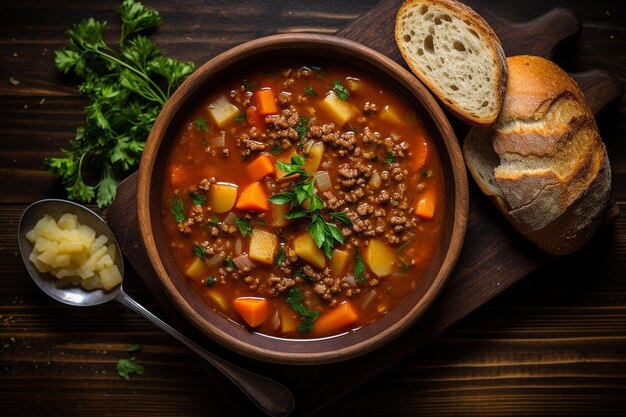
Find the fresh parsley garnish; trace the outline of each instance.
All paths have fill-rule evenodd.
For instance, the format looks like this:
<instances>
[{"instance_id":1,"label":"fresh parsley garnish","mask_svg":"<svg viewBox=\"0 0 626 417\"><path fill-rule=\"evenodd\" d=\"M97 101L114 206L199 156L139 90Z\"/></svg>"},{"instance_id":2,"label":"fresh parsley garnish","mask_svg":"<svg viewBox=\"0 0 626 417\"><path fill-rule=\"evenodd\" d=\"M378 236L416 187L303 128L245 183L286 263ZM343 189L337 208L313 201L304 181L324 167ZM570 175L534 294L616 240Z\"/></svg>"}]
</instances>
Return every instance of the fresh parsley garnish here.
<instances>
[{"instance_id":1,"label":"fresh parsley garnish","mask_svg":"<svg viewBox=\"0 0 626 417\"><path fill-rule=\"evenodd\" d=\"M311 86L306 86L304 90L304 95L308 97L314 97L318 95L317 91Z\"/></svg>"},{"instance_id":2,"label":"fresh parsley garnish","mask_svg":"<svg viewBox=\"0 0 626 417\"><path fill-rule=\"evenodd\" d=\"M231 256L227 256L229 257L225 258L222 264L224 264L222 265L228 268L235 269L236 269L236 266L232 260Z\"/></svg>"},{"instance_id":3,"label":"fresh parsley garnish","mask_svg":"<svg viewBox=\"0 0 626 417\"><path fill-rule=\"evenodd\" d=\"M207 202L208 198L204 195L195 193L194 191L190 191L189 194L193 204L197 206L201 205Z\"/></svg>"},{"instance_id":4,"label":"fresh parsley garnish","mask_svg":"<svg viewBox=\"0 0 626 417\"><path fill-rule=\"evenodd\" d=\"M274 143L271 148L270 151L272 154L276 155L281 153L282 152L282 148L280 144L278 143Z\"/></svg>"},{"instance_id":5,"label":"fresh parsley garnish","mask_svg":"<svg viewBox=\"0 0 626 417\"><path fill-rule=\"evenodd\" d=\"M286 257L286 252L284 249L280 249L280 250L276 256L275 258L275 262L277 266L281 267Z\"/></svg>"},{"instance_id":6,"label":"fresh parsley garnish","mask_svg":"<svg viewBox=\"0 0 626 417\"><path fill-rule=\"evenodd\" d=\"M326 220L322 214L324 204L320 197L315 193L314 178L304 170L304 157L295 154L291 159L291 163L277 162L277 167L285 172L287 177L298 174L304 179L294 184L291 190L274 195L268 198L272 203L280 205L285 204L290 204L290 209L284 214L284 218L293 219L309 217L311 221L307 228L317 246L322 249L327 257L331 259L335 242L344 243L344 237L337 225ZM351 226L352 224L346 213L329 213L330 217ZM306 201L310 202L308 210L302 204Z\"/></svg>"},{"instance_id":7,"label":"fresh parsley garnish","mask_svg":"<svg viewBox=\"0 0 626 417\"><path fill-rule=\"evenodd\" d=\"M158 26L162 21L158 11L147 9L137 0L124 0L118 11L122 21L118 52L111 48L104 40L104 32L108 23L90 18L73 25L67 32L69 39L65 47L55 51L55 65L64 74L72 73L82 81L77 90L89 98L89 103L85 108L85 123L77 128L75 138L70 141L71 148L63 151L64 157L45 159L46 169L60 179L70 199L90 203L94 198L99 207L107 206L114 200L119 182L125 175L137 167L152 125L164 104L176 88L194 69L194 64L175 60L166 56L145 36L139 33ZM83 176L83 163L87 160L99 179L95 185L85 183Z\"/></svg>"},{"instance_id":8,"label":"fresh parsley garnish","mask_svg":"<svg viewBox=\"0 0 626 417\"><path fill-rule=\"evenodd\" d=\"M253 227L250 223L248 219L244 218L236 218L234 222L242 236L246 236L251 235L253 231Z\"/></svg>"},{"instance_id":9,"label":"fresh parsley garnish","mask_svg":"<svg viewBox=\"0 0 626 417\"><path fill-rule=\"evenodd\" d=\"M184 203L182 199L178 198L173 198L171 204L171 213L172 213L174 217L176 222L179 223L183 222L186 219Z\"/></svg>"},{"instance_id":10,"label":"fresh parsley garnish","mask_svg":"<svg viewBox=\"0 0 626 417\"><path fill-rule=\"evenodd\" d=\"M299 140L298 147L302 148L304 144L303 139L305 139L308 131L309 130L308 125L310 120L304 116L300 116L300 117L297 124L296 123L295 130L297 131Z\"/></svg>"},{"instance_id":11,"label":"fresh parsley garnish","mask_svg":"<svg viewBox=\"0 0 626 417\"><path fill-rule=\"evenodd\" d=\"M301 321L297 328L298 332L303 333L308 332L312 332L314 328L314 321L319 317L319 310L309 310L303 303L304 298L300 288L291 288L285 300L295 312L300 314Z\"/></svg>"},{"instance_id":12,"label":"fresh parsley garnish","mask_svg":"<svg viewBox=\"0 0 626 417\"><path fill-rule=\"evenodd\" d=\"M209 132L209 129L205 118L201 116L197 118L195 122L196 126L196 130L199 132L203 131L205 132Z\"/></svg>"},{"instance_id":13,"label":"fresh parsley garnish","mask_svg":"<svg viewBox=\"0 0 626 417\"><path fill-rule=\"evenodd\" d=\"M384 162L385 165L392 165L395 161L394 155L392 153L388 152L386 158Z\"/></svg>"},{"instance_id":14,"label":"fresh parsley garnish","mask_svg":"<svg viewBox=\"0 0 626 417\"><path fill-rule=\"evenodd\" d=\"M197 257L203 260L205 259L205 255L206 249L205 247L200 245L194 244L192 248L192 254Z\"/></svg>"},{"instance_id":15,"label":"fresh parsley garnish","mask_svg":"<svg viewBox=\"0 0 626 417\"><path fill-rule=\"evenodd\" d=\"M144 367L136 362L136 357L132 357L129 359L119 359L116 366L118 375L124 379L129 380L131 374L143 375L145 371Z\"/></svg>"},{"instance_id":16,"label":"fresh parsley garnish","mask_svg":"<svg viewBox=\"0 0 626 417\"><path fill-rule=\"evenodd\" d=\"M210 287L212 286L216 283L217 279L216 278L212 276L208 276L205 280L205 286Z\"/></svg>"},{"instance_id":17,"label":"fresh parsley garnish","mask_svg":"<svg viewBox=\"0 0 626 417\"><path fill-rule=\"evenodd\" d=\"M348 89L338 80L334 80L332 86L332 90L337 96L337 97L343 101L347 101L350 96L350 93Z\"/></svg>"},{"instance_id":18,"label":"fresh parsley garnish","mask_svg":"<svg viewBox=\"0 0 626 417\"><path fill-rule=\"evenodd\" d=\"M259 87L259 83L255 82L250 82L249 80L245 79L242 82L243 86L247 89L251 91L254 91L258 89Z\"/></svg>"},{"instance_id":19,"label":"fresh parsley garnish","mask_svg":"<svg viewBox=\"0 0 626 417\"><path fill-rule=\"evenodd\" d=\"M211 226L218 227L220 223L219 219L216 217L212 217L207 220L207 225Z\"/></svg>"},{"instance_id":20,"label":"fresh parsley garnish","mask_svg":"<svg viewBox=\"0 0 626 417\"><path fill-rule=\"evenodd\" d=\"M355 250L355 261L354 274L355 280L359 283L365 283L366 278L365 273L366 275L366 271L365 266L361 257L358 251L359 250Z\"/></svg>"},{"instance_id":21,"label":"fresh parsley garnish","mask_svg":"<svg viewBox=\"0 0 626 417\"><path fill-rule=\"evenodd\" d=\"M267 226L267 224L266 222L263 218L259 217L254 221L259 225L262 226Z\"/></svg>"}]
</instances>

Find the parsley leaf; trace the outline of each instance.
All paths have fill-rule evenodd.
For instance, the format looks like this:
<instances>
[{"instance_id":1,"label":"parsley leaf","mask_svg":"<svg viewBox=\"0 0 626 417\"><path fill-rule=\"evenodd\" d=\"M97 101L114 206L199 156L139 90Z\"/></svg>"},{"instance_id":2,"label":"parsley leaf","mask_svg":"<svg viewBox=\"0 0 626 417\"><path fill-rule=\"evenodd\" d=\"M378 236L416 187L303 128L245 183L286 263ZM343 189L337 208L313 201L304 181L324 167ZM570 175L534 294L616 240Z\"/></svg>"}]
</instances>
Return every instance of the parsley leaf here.
<instances>
[{"instance_id":1,"label":"parsley leaf","mask_svg":"<svg viewBox=\"0 0 626 417\"><path fill-rule=\"evenodd\" d=\"M173 198L171 204L171 212L174 216L176 222L179 223L183 222L186 219L184 203L182 199L178 198Z\"/></svg>"},{"instance_id":2,"label":"parsley leaf","mask_svg":"<svg viewBox=\"0 0 626 417\"><path fill-rule=\"evenodd\" d=\"M132 357L129 359L119 359L116 366L117 370L119 376L126 380L130 380L130 375L134 374L143 375L145 371L144 367L136 362L136 357Z\"/></svg>"},{"instance_id":3,"label":"parsley leaf","mask_svg":"<svg viewBox=\"0 0 626 417\"><path fill-rule=\"evenodd\" d=\"M236 122L240 122L246 119L246 113L245 111L243 112L233 119Z\"/></svg>"},{"instance_id":4,"label":"parsley leaf","mask_svg":"<svg viewBox=\"0 0 626 417\"><path fill-rule=\"evenodd\" d=\"M278 253L275 258L275 262L277 266L281 267L286 257L286 251L283 249L281 249Z\"/></svg>"},{"instance_id":5,"label":"parsley leaf","mask_svg":"<svg viewBox=\"0 0 626 417\"><path fill-rule=\"evenodd\" d=\"M332 86L332 90L337 96L337 97L343 101L345 101L350 97L350 93L348 89L338 80L334 80Z\"/></svg>"},{"instance_id":6,"label":"parsley leaf","mask_svg":"<svg viewBox=\"0 0 626 417\"><path fill-rule=\"evenodd\" d=\"M300 140L302 144L302 140L306 137L308 130L309 119L303 116L300 116L300 117L297 124L296 123L295 130L297 131L299 140ZM302 147L300 144L297 146Z\"/></svg>"},{"instance_id":7,"label":"parsley leaf","mask_svg":"<svg viewBox=\"0 0 626 417\"><path fill-rule=\"evenodd\" d=\"M395 161L394 155L392 153L388 152L386 158L384 162L385 165L392 165Z\"/></svg>"},{"instance_id":8,"label":"parsley leaf","mask_svg":"<svg viewBox=\"0 0 626 417\"><path fill-rule=\"evenodd\" d=\"M206 248L200 245L194 244L192 248L192 254L197 257L203 260L205 259L205 256Z\"/></svg>"},{"instance_id":9,"label":"parsley leaf","mask_svg":"<svg viewBox=\"0 0 626 417\"><path fill-rule=\"evenodd\" d=\"M228 268L235 269L236 269L236 266L232 260L231 256L227 256L229 257L225 258L222 264L224 264L222 265Z\"/></svg>"},{"instance_id":10,"label":"parsley leaf","mask_svg":"<svg viewBox=\"0 0 626 417\"><path fill-rule=\"evenodd\" d=\"M209 132L209 131L206 119L203 117L201 116L197 118L195 122L196 126L196 130L200 132L200 131Z\"/></svg>"},{"instance_id":11,"label":"parsley leaf","mask_svg":"<svg viewBox=\"0 0 626 417\"><path fill-rule=\"evenodd\" d=\"M355 250L355 263L354 274L355 280L359 283L365 283L366 278L365 273L366 275L366 271L365 266L361 257L358 251L359 250Z\"/></svg>"},{"instance_id":12,"label":"parsley leaf","mask_svg":"<svg viewBox=\"0 0 626 417\"><path fill-rule=\"evenodd\" d=\"M236 218L234 222L242 236L246 236L251 235L253 231L253 227L250 223L246 218Z\"/></svg>"},{"instance_id":13,"label":"parsley leaf","mask_svg":"<svg viewBox=\"0 0 626 417\"><path fill-rule=\"evenodd\" d=\"M308 97L314 97L318 95L317 91L310 86L306 86L304 90L304 95Z\"/></svg>"},{"instance_id":14,"label":"parsley leaf","mask_svg":"<svg viewBox=\"0 0 626 417\"><path fill-rule=\"evenodd\" d=\"M301 321L297 328L298 332L303 333L308 332L312 332L314 328L314 321L319 317L319 310L309 310L303 303L304 298L300 288L291 288L285 300L293 310L300 314Z\"/></svg>"},{"instance_id":15,"label":"parsley leaf","mask_svg":"<svg viewBox=\"0 0 626 417\"><path fill-rule=\"evenodd\" d=\"M194 191L190 191L189 194L193 204L196 206L200 206L208 201L208 198L204 195L195 193Z\"/></svg>"},{"instance_id":16,"label":"parsley leaf","mask_svg":"<svg viewBox=\"0 0 626 417\"><path fill-rule=\"evenodd\" d=\"M63 150L64 156L45 160L46 169L60 179L70 199L89 203L95 198L99 207L108 206L115 198L118 182L128 173L137 167L152 125L164 104L174 90L195 69L193 64L174 60L165 56L148 38L139 33L162 24L158 11L147 9L137 0L124 0L118 11L122 21L119 48L117 52L107 45L104 39L104 32L108 23L90 18L73 25L67 32L69 38L65 47L55 51L55 63L60 72L75 74L81 80L78 91L89 98L89 103L85 108L85 123L77 128L75 137L70 141L71 149ZM85 183L82 169L84 160L99 179L95 185Z\"/></svg>"},{"instance_id":17,"label":"parsley leaf","mask_svg":"<svg viewBox=\"0 0 626 417\"><path fill-rule=\"evenodd\" d=\"M212 276L208 276L205 280L205 286L210 287L214 285L217 281L217 279L216 278Z\"/></svg>"},{"instance_id":18,"label":"parsley leaf","mask_svg":"<svg viewBox=\"0 0 626 417\"><path fill-rule=\"evenodd\" d=\"M352 220L347 216L347 212L332 212L328 214L332 217L332 218L345 224L348 226L352 227L353 225Z\"/></svg>"},{"instance_id":19,"label":"parsley leaf","mask_svg":"<svg viewBox=\"0 0 626 417\"><path fill-rule=\"evenodd\" d=\"M255 82L250 82L249 80L245 79L242 81L242 85L247 89L251 91L254 91L258 89L259 87L259 83Z\"/></svg>"}]
</instances>

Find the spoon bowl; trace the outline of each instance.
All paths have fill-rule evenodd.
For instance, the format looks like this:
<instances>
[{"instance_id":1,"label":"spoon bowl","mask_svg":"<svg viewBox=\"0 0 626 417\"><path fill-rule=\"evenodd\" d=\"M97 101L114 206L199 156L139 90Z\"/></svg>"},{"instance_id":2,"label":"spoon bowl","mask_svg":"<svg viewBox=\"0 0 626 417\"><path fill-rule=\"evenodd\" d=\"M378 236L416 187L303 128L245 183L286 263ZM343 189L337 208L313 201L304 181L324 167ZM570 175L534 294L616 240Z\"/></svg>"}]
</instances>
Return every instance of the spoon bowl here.
<instances>
[{"instance_id":1,"label":"spoon bowl","mask_svg":"<svg viewBox=\"0 0 626 417\"><path fill-rule=\"evenodd\" d=\"M104 235L116 245L115 263L123 277L124 273L123 257L118 243L113 233L103 219L93 211L79 204L59 199L45 199L31 204L22 214L18 229L19 246L22 259L32 279L44 292L57 301L73 306L96 306L112 300L119 302L144 317L188 347L220 371L236 385L265 413L272 416L286 416L292 412L295 407L294 397L287 388L275 381L241 368L208 352L153 314L123 291L122 283L110 291L85 289L79 286L58 287L56 279L51 274L39 272L28 258L34 247L25 235L34 228L38 221L47 214L57 219L68 212L76 215L79 222L94 229L97 235Z\"/></svg>"}]
</instances>

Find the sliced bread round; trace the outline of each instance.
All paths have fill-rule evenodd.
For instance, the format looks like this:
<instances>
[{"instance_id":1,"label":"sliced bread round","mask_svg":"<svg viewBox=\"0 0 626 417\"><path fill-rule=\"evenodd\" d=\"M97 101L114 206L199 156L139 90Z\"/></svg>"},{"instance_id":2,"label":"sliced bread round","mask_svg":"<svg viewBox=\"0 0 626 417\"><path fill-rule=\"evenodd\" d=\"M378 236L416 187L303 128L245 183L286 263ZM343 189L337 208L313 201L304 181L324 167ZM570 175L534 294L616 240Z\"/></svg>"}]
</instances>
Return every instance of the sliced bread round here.
<instances>
[{"instance_id":1,"label":"sliced bread round","mask_svg":"<svg viewBox=\"0 0 626 417\"><path fill-rule=\"evenodd\" d=\"M472 128L465 139L463 147L465 158L470 172L483 192L491 198L500 210L522 234L546 251L555 254L565 254L579 249L597 230L610 194L610 168L607 155L592 114L575 82L555 64L541 57L520 56L507 58L509 71L505 102L498 120L492 128Z\"/></svg>"},{"instance_id":2,"label":"sliced bread round","mask_svg":"<svg viewBox=\"0 0 626 417\"><path fill-rule=\"evenodd\" d=\"M507 75L506 59L500 41L489 25L472 9L456 1L450 0L408 0L399 9L396 19L395 34L396 42L404 59L414 73L441 101L451 112L472 125L490 125L496 120L502 105Z\"/></svg>"}]
</instances>

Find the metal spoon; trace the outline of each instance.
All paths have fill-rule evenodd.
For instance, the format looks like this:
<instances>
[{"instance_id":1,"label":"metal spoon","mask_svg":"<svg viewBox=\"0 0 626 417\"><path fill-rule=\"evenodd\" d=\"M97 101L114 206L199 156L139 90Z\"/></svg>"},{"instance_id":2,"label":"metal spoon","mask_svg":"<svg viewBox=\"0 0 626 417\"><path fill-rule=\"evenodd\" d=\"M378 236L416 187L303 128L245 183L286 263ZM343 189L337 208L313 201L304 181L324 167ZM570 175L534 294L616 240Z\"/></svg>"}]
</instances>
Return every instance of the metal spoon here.
<instances>
[{"instance_id":1,"label":"metal spoon","mask_svg":"<svg viewBox=\"0 0 626 417\"><path fill-rule=\"evenodd\" d=\"M55 283L57 279L46 273L40 273L28 259L33 247L26 235L46 213L57 219L64 213L68 212L77 215L79 222L93 228L98 236L102 234L116 244L116 263L122 275L124 271L123 260L119 245L110 229L103 219L94 212L83 206L66 200L46 199L34 203L25 210L20 220L18 232L19 246L23 261L30 275L35 282L46 294L60 302L74 306L94 306L113 300L117 301L143 316L188 347L224 374L236 385L264 412L272 416L286 416L292 412L295 407L294 397L287 388L275 381L240 368L208 352L157 317L125 293L121 285L110 291L98 290L89 291L77 286L58 288Z\"/></svg>"}]
</instances>

